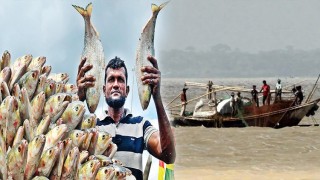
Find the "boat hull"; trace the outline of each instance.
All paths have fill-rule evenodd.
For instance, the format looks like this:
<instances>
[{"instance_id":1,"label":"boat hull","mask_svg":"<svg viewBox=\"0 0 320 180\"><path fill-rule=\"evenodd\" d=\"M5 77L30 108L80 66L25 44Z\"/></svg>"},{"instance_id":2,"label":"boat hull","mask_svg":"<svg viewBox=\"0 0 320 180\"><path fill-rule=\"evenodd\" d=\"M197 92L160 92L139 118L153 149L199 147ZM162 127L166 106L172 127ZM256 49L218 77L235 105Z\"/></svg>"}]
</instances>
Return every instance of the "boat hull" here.
<instances>
[{"instance_id":1,"label":"boat hull","mask_svg":"<svg viewBox=\"0 0 320 180\"><path fill-rule=\"evenodd\" d=\"M290 126L297 126L303 118L305 116L313 110L317 110L317 104L320 100L320 99L307 103L301 105L297 106L292 106L293 102L291 101L284 102L270 105L271 106L256 107L252 106L244 108L244 114L240 116L236 117L231 117L231 115L216 115L211 117L203 118L195 118L191 116L183 117L179 116L175 116L173 120L171 121L173 126L200 126L202 125L206 127L243 127L250 126L261 127L265 127L280 128Z\"/></svg>"}]
</instances>

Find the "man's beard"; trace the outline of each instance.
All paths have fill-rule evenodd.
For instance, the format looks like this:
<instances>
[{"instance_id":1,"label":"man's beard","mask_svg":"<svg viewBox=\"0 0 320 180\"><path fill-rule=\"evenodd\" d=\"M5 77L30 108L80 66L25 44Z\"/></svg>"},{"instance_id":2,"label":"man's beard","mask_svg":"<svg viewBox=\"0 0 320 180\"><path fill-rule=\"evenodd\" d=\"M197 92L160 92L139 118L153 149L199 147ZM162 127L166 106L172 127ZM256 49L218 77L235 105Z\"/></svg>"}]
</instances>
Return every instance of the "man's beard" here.
<instances>
[{"instance_id":1,"label":"man's beard","mask_svg":"<svg viewBox=\"0 0 320 180\"><path fill-rule=\"evenodd\" d=\"M124 106L126 98L125 96L120 96L120 98L118 99L112 99L111 97L107 98L105 98L106 101L109 106L115 109L118 109Z\"/></svg>"}]
</instances>

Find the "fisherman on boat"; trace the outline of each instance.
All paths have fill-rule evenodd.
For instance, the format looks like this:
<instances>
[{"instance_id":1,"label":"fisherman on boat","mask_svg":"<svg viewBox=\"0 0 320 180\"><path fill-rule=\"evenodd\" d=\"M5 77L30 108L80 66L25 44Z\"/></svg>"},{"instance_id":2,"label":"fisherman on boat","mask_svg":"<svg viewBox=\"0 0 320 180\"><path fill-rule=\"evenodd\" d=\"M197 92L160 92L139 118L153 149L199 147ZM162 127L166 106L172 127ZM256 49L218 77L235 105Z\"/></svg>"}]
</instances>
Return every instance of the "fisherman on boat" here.
<instances>
[{"instance_id":1,"label":"fisherman on boat","mask_svg":"<svg viewBox=\"0 0 320 180\"><path fill-rule=\"evenodd\" d=\"M256 85L253 85L253 90L251 92L252 98L252 102L256 104L257 107L259 107L258 90L257 92L256 87Z\"/></svg>"},{"instance_id":2,"label":"fisherman on boat","mask_svg":"<svg viewBox=\"0 0 320 180\"><path fill-rule=\"evenodd\" d=\"M295 95L295 105L300 105L302 103L303 97L303 93L301 89L301 86L297 86L296 88Z\"/></svg>"},{"instance_id":3,"label":"fisherman on boat","mask_svg":"<svg viewBox=\"0 0 320 180\"><path fill-rule=\"evenodd\" d=\"M236 104L234 96L234 92L231 92L230 105L230 106L232 110L231 115L235 115L236 109L235 108Z\"/></svg>"},{"instance_id":4,"label":"fisherman on boat","mask_svg":"<svg viewBox=\"0 0 320 180\"><path fill-rule=\"evenodd\" d=\"M275 95L276 93L275 98L276 101L277 99L278 95L281 102L281 100L282 88L281 81L282 80L278 79L276 84Z\"/></svg>"},{"instance_id":5,"label":"fisherman on boat","mask_svg":"<svg viewBox=\"0 0 320 180\"><path fill-rule=\"evenodd\" d=\"M269 106L270 104L270 87L266 82L266 80L263 80L263 86L261 88L260 92L264 91L263 92L263 105L265 105L265 103L266 99Z\"/></svg>"},{"instance_id":6,"label":"fisherman on boat","mask_svg":"<svg viewBox=\"0 0 320 180\"><path fill-rule=\"evenodd\" d=\"M187 102L186 90L188 90L188 88L184 87L182 90L181 94L180 95L182 107L181 108L180 116L184 116L185 114L185 113Z\"/></svg>"},{"instance_id":7,"label":"fisherman on boat","mask_svg":"<svg viewBox=\"0 0 320 180\"><path fill-rule=\"evenodd\" d=\"M243 105L241 94L241 93L239 90L237 93L237 97L235 98L236 106L236 112L239 114L241 112Z\"/></svg>"}]
</instances>

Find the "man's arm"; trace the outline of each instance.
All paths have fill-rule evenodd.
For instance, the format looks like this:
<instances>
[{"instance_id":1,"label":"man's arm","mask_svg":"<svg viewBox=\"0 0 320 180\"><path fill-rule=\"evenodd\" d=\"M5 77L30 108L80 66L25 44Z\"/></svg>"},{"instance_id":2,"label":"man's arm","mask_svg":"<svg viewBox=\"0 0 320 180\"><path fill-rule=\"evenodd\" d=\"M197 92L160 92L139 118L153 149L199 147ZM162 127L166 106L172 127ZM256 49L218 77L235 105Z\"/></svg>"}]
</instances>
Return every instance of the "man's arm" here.
<instances>
[{"instance_id":1,"label":"man's arm","mask_svg":"<svg viewBox=\"0 0 320 180\"><path fill-rule=\"evenodd\" d=\"M152 155L168 164L174 163L176 155L175 148L174 139L170 124L163 105L160 92L160 83L161 81L160 72L158 68L157 62L155 58L150 56L148 59L152 63L154 67L150 66L144 66L141 70L148 73L141 78L144 84L150 84L152 88L152 95L154 100L158 118L159 132L156 132L151 135L147 143L148 150Z\"/></svg>"}]
</instances>

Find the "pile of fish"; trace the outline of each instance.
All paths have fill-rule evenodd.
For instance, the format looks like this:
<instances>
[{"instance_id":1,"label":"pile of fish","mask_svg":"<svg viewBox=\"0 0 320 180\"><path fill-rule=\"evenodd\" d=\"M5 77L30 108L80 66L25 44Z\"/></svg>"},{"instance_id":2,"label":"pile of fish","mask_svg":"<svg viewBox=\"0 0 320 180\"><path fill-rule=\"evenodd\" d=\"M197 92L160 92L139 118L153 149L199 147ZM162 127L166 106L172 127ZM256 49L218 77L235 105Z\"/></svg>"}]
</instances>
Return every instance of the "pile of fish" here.
<instances>
[{"instance_id":1,"label":"pile of fish","mask_svg":"<svg viewBox=\"0 0 320 180\"><path fill-rule=\"evenodd\" d=\"M112 143L112 136L106 132L99 131L96 127L96 114L85 114L85 104L78 99L76 86L68 83L69 77L67 73L51 73L51 66L45 66L46 58L27 55L21 57L12 62L10 53L5 51L0 62L0 134L0 179L48 179L116 179L131 174L130 170L124 167L120 161L112 159L118 147Z\"/></svg>"}]
</instances>

